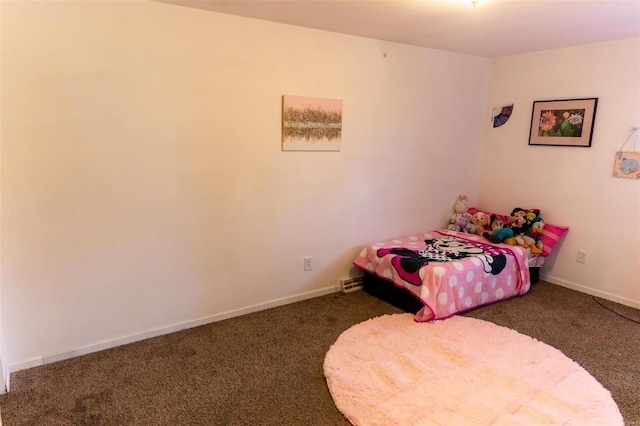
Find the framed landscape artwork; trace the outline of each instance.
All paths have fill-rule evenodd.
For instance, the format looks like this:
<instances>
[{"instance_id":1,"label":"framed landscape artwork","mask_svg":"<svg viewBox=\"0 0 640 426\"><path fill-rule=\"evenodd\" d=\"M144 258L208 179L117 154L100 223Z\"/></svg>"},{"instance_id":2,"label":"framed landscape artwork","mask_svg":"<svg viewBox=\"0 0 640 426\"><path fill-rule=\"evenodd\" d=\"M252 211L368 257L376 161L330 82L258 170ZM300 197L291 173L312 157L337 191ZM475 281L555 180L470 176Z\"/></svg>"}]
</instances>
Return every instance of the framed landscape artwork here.
<instances>
[{"instance_id":1,"label":"framed landscape artwork","mask_svg":"<svg viewBox=\"0 0 640 426\"><path fill-rule=\"evenodd\" d=\"M569 146L576 147L590 147L593 133L598 98L585 98L583 99L553 100L547 101L534 101L533 106L529 145Z\"/></svg>"},{"instance_id":2,"label":"framed landscape artwork","mask_svg":"<svg viewBox=\"0 0 640 426\"><path fill-rule=\"evenodd\" d=\"M343 101L338 99L328 99L299 96L283 95L282 124L282 151L341 151L342 116Z\"/></svg>"}]
</instances>

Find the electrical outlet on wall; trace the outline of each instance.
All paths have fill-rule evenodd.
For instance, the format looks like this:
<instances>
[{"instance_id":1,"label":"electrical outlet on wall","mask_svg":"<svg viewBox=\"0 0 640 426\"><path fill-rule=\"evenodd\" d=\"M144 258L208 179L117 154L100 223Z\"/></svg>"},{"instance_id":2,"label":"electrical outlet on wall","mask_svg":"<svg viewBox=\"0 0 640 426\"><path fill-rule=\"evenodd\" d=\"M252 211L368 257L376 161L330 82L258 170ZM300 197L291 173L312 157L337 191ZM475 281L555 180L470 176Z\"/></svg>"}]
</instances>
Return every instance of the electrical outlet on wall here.
<instances>
[{"instance_id":1,"label":"electrical outlet on wall","mask_svg":"<svg viewBox=\"0 0 640 426\"><path fill-rule=\"evenodd\" d=\"M583 250L579 249L577 253L576 262L584 264L586 264L586 260L587 252Z\"/></svg>"},{"instance_id":2,"label":"electrical outlet on wall","mask_svg":"<svg viewBox=\"0 0 640 426\"><path fill-rule=\"evenodd\" d=\"M303 259L304 271L308 271L312 270L312 257L304 257Z\"/></svg>"}]
</instances>

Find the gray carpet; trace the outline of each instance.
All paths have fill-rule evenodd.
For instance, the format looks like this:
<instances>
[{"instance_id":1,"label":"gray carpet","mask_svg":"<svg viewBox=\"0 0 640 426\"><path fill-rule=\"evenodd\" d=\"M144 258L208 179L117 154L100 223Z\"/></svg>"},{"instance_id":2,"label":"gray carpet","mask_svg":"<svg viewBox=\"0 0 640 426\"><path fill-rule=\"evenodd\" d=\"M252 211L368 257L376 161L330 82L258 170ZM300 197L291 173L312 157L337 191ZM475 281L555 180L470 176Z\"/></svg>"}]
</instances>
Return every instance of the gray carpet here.
<instances>
[{"instance_id":1,"label":"gray carpet","mask_svg":"<svg viewBox=\"0 0 640 426\"><path fill-rule=\"evenodd\" d=\"M330 295L219 322L12 374L12 392L0 397L3 425L345 425L349 424L335 407L326 386L322 368L325 353L338 336L350 326L376 316L401 312L399 308L364 291L344 295ZM640 311L541 281L527 295L471 311L466 315L491 321L529 335L558 348L586 369L611 392L628 425L640 426L640 325L618 314L640 321ZM614 313L597 302L618 312Z\"/></svg>"}]
</instances>

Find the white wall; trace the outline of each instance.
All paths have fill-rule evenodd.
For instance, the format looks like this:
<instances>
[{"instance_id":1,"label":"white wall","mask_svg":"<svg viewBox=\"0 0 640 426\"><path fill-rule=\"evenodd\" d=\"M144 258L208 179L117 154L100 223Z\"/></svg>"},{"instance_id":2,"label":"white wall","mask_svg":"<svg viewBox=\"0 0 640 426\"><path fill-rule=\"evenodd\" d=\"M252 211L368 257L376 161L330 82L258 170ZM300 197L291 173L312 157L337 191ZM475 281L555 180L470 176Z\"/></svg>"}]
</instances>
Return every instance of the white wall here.
<instances>
[{"instance_id":1,"label":"white wall","mask_svg":"<svg viewBox=\"0 0 640 426\"><path fill-rule=\"evenodd\" d=\"M571 227L564 241L549 258L542 270L543 276L549 281L640 308L640 181L615 178L611 177L614 155L623 143L631 126L640 126L640 38L495 59L492 65L487 109L510 103L515 103L512 118L501 128L485 128L480 180L481 203L484 207L507 212L514 207L534 207L542 209L542 215L547 222ZM533 101L580 98L599 97L591 148L539 146L528 146ZM587 250L587 264L575 263L578 249Z\"/></svg>"},{"instance_id":2,"label":"white wall","mask_svg":"<svg viewBox=\"0 0 640 426\"><path fill-rule=\"evenodd\" d=\"M1 313L9 364L15 370L167 331L332 291L340 278L350 274L352 261L364 243L444 226L458 192L477 199L480 155L489 60L247 19L152 2L5 2L2 15L2 300ZM342 152L281 152L281 96L285 94L344 99ZM303 256L313 256L313 271L303 272Z\"/></svg>"},{"instance_id":3,"label":"white wall","mask_svg":"<svg viewBox=\"0 0 640 426\"><path fill-rule=\"evenodd\" d=\"M2 244L0 244L0 394L5 393L9 382L8 368L4 342L2 323L2 305L1 301L2 295ZM0 2L0 82L2 81L2 48L2 2ZM1 169L2 159L2 108L0 108L0 189L2 185L2 174ZM2 239L2 198L0 195L0 242ZM2 99L2 86L0 83L0 100Z\"/></svg>"}]
</instances>

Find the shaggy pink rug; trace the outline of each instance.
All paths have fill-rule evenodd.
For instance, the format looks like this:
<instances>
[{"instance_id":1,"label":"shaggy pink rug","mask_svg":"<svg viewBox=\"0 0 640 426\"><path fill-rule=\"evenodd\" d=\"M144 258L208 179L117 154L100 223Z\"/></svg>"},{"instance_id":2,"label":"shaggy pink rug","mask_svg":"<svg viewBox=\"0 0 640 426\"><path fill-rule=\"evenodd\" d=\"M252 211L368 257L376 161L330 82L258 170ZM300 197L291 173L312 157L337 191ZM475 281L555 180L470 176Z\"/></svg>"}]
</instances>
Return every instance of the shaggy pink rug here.
<instances>
[{"instance_id":1,"label":"shaggy pink rug","mask_svg":"<svg viewBox=\"0 0 640 426\"><path fill-rule=\"evenodd\" d=\"M324 372L330 392L338 408L353 425L587 425L623 425L623 419L609 392L585 370L558 350L533 338L483 320L459 316L427 323L416 323L410 313L378 317L353 326L341 335L327 353L324 362Z\"/></svg>"}]
</instances>

